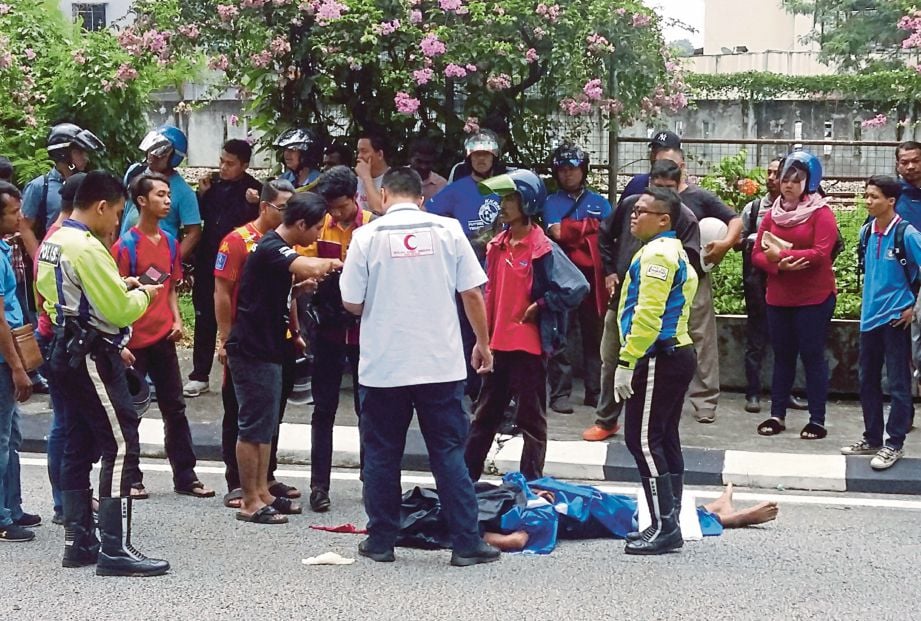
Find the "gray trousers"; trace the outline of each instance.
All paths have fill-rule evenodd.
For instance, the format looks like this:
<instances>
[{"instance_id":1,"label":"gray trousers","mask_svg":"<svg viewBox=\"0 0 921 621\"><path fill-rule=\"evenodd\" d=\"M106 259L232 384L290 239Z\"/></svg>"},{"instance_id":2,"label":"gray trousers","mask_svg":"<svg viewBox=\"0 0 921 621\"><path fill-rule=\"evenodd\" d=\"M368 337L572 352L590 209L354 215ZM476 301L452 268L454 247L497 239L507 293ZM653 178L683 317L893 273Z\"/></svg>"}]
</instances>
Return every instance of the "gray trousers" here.
<instances>
[{"instance_id":1,"label":"gray trousers","mask_svg":"<svg viewBox=\"0 0 921 621\"><path fill-rule=\"evenodd\" d=\"M617 423L623 408L623 402L617 403L614 399L614 377L619 358L620 349L618 315L617 311L609 309L605 315L600 348L601 368L600 397L596 411L595 424L606 429L612 429Z\"/></svg>"},{"instance_id":2,"label":"gray trousers","mask_svg":"<svg viewBox=\"0 0 921 621\"><path fill-rule=\"evenodd\" d=\"M720 394L718 344L715 313L713 308L712 289L709 274L700 278L697 292L692 305L689 322L689 332L695 346L697 357L697 368L688 390L688 397L696 414L715 412Z\"/></svg>"}]
</instances>

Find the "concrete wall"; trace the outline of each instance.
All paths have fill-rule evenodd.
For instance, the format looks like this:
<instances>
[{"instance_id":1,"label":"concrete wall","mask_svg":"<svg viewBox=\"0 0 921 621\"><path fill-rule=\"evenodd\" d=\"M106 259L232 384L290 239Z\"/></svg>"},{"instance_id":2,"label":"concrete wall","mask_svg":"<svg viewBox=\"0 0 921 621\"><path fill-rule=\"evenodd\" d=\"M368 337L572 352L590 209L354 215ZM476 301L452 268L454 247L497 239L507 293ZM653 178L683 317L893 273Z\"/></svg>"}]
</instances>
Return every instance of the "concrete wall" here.
<instances>
[{"instance_id":1,"label":"concrete wall","mask_svg":"<svg viewBox=\"0 0 921 621\"><path fill-rule=\"evenodd\" d=\"M704 54L719 54L723 47L733 49L737 46L746 46L750 52L763 52L769 50L794 51L813 51L817 49L814 43L804 43L801 38L808 34L812 27L812 19L807 16L794 16L784 9L780 0L705 0L704 41Z\"/></svg>"},{"instance_id":2,"label":"concrete wall","mask_svg":"<svg viewBox=\"0 0 921 621\"><path fill-rule=\"evenodd\" d=\"M820 62L818 52L807 51L769 50L765 51L731 54L715 53L689 57L682 60L687 70L694 73L707 74L728 74L752 71L768 72L799 76L824 75L833 73L834 69Z\"/></svg>"}]
</instances>

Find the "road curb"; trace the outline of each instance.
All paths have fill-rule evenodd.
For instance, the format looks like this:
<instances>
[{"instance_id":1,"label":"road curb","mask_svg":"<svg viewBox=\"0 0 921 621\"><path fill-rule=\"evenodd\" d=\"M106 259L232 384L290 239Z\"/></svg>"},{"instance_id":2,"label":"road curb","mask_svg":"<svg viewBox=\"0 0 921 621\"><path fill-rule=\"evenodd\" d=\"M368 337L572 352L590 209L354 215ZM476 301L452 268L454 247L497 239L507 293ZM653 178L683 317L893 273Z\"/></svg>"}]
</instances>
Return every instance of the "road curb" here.
<instances>
[{"instance_id":1,"label":"road curb","mask_svg":"<svg viewBox=\"0 0 921 621\"><path fill-rule=\"evenodd\" d=\"M684 447L685 481L692 485L722 485L730 481L737 485L755 488L921 495L921 458L904 458L890 470L876 473L869 466L870 457L847 457L840 455L740 451ZM547 447L545 474L563 479L622 482L638 482L639 478L633 459L623 444L615 443L550 440ZM310 464L310 425L284 423L281 428L278 453L279 463ZM50 413L23 414L21 421L22 452L44 453L46 449L46 435L50 427ZM198 459L221 461L221 427L219 423L192 422L190 425ZM359 464L359 440L357 427L335 426L333 463L334 467L357 468ZM523 441L519 436L494 443L488 459L487 468L499 473L517 470ZM154 417L142 420L139 432L142 457L165 458L162 422ZM418 429L409 429L402 468L409 470L430 471L430 466L423 439Z\"/></svg>"}]
</instances>

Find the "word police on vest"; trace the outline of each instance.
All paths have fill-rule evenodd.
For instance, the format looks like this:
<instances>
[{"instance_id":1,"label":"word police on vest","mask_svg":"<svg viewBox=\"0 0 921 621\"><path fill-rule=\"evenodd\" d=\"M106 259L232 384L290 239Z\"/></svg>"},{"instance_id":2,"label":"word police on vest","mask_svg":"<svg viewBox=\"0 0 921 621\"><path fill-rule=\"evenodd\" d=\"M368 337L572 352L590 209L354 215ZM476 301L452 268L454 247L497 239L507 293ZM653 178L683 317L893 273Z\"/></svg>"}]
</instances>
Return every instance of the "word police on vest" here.
<instances>
[{"instance_id":1,"label":"word police on vest","mask_svg":"<svg viewBox=\"0 0 921 621\"><path fill-rule=\"evenodd\" d=\"M716 266L707 261L706 252L705 248L710 242L717 241L724 239L728 231L728 225L717 218L707 217L700 220L699 225L702 255L701 266L704 272L709 272Z\"/></svg>"}]
</instances>

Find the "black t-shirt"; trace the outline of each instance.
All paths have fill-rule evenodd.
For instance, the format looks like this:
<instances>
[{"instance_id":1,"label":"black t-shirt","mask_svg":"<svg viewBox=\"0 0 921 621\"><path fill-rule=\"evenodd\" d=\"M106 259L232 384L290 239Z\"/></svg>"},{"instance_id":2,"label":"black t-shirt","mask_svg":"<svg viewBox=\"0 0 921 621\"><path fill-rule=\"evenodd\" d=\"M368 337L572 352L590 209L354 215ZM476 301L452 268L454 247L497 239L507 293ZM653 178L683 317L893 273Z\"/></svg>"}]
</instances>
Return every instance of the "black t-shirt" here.
<instances>
[{"instance_id":1,"label":"black t-shirt","mask_svg":"<svg viewBox=\"0 0 921 621\"><path fill-rule=\"evenodd\" d=\"M292 286L292 275L289 270L290 266L299 255L273 230L263 236L245 264L239 290L236 317L227 344L229 353L235 350L244 355L269 362L280 363L284 360L285 346Z\"/></svg>"},{"instance_id":2,"label":"black t-shirt","mask_svg":"<svg viewBox=\"0 0 921 621\"><path fill-rule=\"evenodd\" d=\"M247 173L235 181L215 180L210 188L199 200L201 217L203 224L202 236L195 248L196 263L208 269L211 274L218 249L223 238L234 229L256 219L259 213L259 205L247 203L245 196L248 189L261 191L262 185L259 181Z\"/></svg>"},{"instance_id":3,"label":"black t-shirt","mask_svg":"<svg viewBox=\"0 0 921 621\"><path fill-rule=\"evenodd\" d=\"M699 221L707 217L717 218L727 224L738 215L735 211L726 205L721 199L711 192L696 185L689 185L680 195L683 204L687 206L694 214Z\"/></svg>"}]
</instances>

